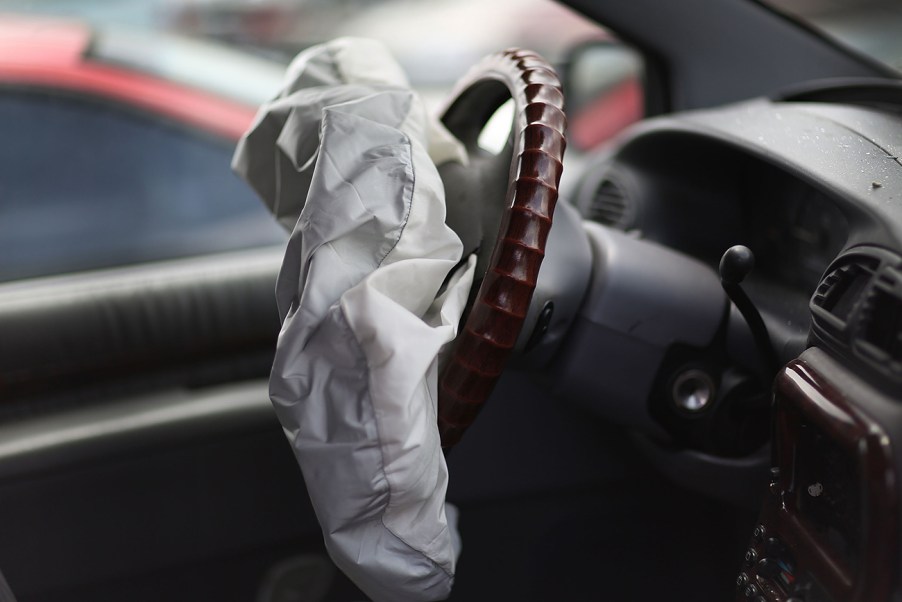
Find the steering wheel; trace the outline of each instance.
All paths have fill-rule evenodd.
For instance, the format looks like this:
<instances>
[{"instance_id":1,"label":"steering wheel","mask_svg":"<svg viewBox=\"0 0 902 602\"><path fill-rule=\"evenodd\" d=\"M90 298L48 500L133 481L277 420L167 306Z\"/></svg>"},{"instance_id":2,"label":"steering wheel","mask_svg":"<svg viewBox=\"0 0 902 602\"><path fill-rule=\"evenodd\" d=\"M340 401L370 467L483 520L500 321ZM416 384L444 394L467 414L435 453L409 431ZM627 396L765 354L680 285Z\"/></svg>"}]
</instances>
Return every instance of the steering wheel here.
<instances>
[{"instance_id":1,"label":"steering wheel","mask_svg":"<svg viewBox=\"0 0 902 602\"><path fill-rule=\"evenodd\" d=\"M555 209L566 141L563 133L566 126L561 85L552 67L539 55L522 49L510 49L486 58L461 79L442 117L443 124L465 145L471 162L466 167L453 162L439 167L444 184L448 209L447 223L463 240L464 254L477 253L477 278L448 361L439 378L438 423L443 448L448 449L458 442L492 391L520 335L535 287ZM514 118L507 144L497 156L479 148L477 140L489 119L509 99L513 100Z\"/></svg>"}]
</instances>

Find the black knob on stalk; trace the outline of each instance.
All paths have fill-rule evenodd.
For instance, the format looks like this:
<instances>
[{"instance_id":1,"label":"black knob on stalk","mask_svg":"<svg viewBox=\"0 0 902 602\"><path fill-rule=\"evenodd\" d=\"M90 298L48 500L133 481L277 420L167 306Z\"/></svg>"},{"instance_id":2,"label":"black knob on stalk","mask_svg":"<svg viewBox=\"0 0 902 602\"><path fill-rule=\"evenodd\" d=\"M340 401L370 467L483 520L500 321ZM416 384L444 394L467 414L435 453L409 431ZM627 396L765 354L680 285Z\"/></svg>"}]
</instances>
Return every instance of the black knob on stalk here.
<instances>
[{"instance_id":1,"label":"black knob on stalk","mask_svg":"<svg viewBox=\"0 0 902 602\"><path fill-rule=\"evenodd\" d=\"M719 272L722 283L739 285L748 275L754 267L755 263L755 258L753 252L747 247L743 245L735 245L727 250L722 257L719 266Z\"/></svg>"},{"instance_id":2,"label":"black knob on stalk","mask_svg":"<svg viewBox=\"0 0 902 602\"><path fill-rule=\"evenodd\" d=\"M755 263L754 253L747 247L743 245L735 245L727 250L722 256L719 266L719 272L722 286L727 295L736 306L747 323L756 345L767 367L774 372L779 368L779 362L773 348L765 325L757 309L740 285L752 270Z\"/></svg>"}]
</instances>

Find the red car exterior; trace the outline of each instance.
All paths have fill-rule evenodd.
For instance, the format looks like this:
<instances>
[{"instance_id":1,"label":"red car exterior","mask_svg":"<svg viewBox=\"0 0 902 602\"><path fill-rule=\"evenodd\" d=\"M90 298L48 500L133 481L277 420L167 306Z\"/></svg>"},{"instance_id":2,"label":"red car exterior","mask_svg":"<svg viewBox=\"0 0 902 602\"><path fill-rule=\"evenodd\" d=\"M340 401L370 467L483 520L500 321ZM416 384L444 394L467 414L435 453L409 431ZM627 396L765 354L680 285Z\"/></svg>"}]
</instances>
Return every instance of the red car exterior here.
<instances>
[{"instance_id":1,"label":"red car exterior","mask_svg":"<svg viewBox=\"0 0 902 602\"><path fill-rule=\"evenodd\" d=\"M114 65L91 60L88 52L92 42L92 31L88 26L75 22L42 20L8 16L0 18L0 85L34 86L65 90L102 97L149 111L226 138L237 140L252 122L256 108L222 98L207 92Z\"/></svg>"}]
</instances>

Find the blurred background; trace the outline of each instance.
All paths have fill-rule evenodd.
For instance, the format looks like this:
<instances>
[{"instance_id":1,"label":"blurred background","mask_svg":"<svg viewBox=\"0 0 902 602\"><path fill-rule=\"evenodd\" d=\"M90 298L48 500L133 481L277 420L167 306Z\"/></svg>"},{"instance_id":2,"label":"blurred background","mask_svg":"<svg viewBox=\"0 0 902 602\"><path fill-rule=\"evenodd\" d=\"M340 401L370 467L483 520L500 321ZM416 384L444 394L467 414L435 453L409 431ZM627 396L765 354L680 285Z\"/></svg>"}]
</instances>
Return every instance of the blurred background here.
<instances>
[{"instance_id":1,"label":"blurred background","mask_svg":"<svg viewBox=\"0 0 902 602\"><path fill-rule=\"evenodd\" d=\"M470 66L484 55L506 47L527 44L553 62L560 62L575 44L605 37L604 32L566 8L548 0L439 0L427 2L412 0L7 0L0 3L0 13L23 13L71 17L99 28L135 29L174 33L213 40L282 62L309 46L345 35L374 37L388 44L417 87L430 90L446 89Z\"/></svg>"},{"instance_id":2,"label":"blurred background","mask_svg":"<svg viewBox=\"0 0 902 602\"><path fill-rule=\"evenodd\" d=\"M0 0L0 181L0 282L281 244L285 235L228 167L234 145L253 120L257 107L277 91L287 62L300 50L339 36L366 36L386 42L431 110L439 111L455 81L483 56L514 45L538 51L557 67L564 81L568 118L568 162L576 168L584 153L606 143L645 114L642 58L601 28L551 0L23 0ZM771 5L898 69L902 68L902 3L898 0L770 0ZM569 176L579 170L567 167L562 185L566 197Z\"/></svg>"}]
</instances>

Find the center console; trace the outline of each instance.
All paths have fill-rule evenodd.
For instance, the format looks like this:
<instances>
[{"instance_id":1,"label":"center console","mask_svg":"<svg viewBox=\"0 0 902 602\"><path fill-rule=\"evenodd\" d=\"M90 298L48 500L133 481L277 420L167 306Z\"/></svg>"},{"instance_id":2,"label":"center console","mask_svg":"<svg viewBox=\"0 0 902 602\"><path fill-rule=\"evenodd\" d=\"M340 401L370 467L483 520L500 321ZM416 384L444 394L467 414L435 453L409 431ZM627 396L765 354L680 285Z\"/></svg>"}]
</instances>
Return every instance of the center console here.
<instances>
[{"instance_id":1,"label":"center console","mask_svg":"<svg viewBox=\"0 0 902 602\"><path fill-rule=\"evenodd\" d=\"M899 424L900 404L847 371L821 349L811 347L777 376L775 387L774 465L770 489L738 576L736 600L752 600L756 602L875 602L889 600L894 591L899 565L899 500L893 432L887 432L881 424Z\"/></svg>"}]
</instances>

